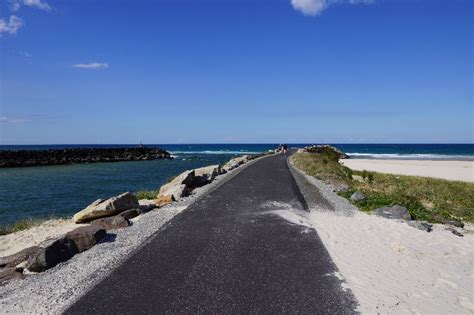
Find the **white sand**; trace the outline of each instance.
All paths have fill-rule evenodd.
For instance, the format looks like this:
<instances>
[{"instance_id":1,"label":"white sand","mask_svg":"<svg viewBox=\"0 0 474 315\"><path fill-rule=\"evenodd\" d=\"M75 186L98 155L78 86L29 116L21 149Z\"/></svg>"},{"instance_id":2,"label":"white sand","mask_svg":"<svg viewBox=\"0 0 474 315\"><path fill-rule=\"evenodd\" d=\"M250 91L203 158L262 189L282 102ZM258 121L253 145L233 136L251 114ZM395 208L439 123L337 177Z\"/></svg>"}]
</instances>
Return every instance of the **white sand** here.
<instances>
[{"instance_id":1,"label":"white sand","mask_svg":"<svg viewBox=\"0 0 474 315\"><path fill-rule=\"evenodd\" d=\"M422 160L396 160L374 159L346 159L341 161L342 164L354 170L363 170L394 174L419 176L439 178L451 180L456 180L468 182L474 182L474 161L444 161Z\"/></svg>"},{"instance_id":2,"label":"white sand","mask_svg":"<svg viewBox=\"0 0 474 315\"><path fill-rule=\"evenodd\" d=\"M341 274L335 275L346 282L345 286L351 289L360 304L359 309L362 313L401 314L411 313L428 314L474 314L474 235L468 234L463 237L455 236L438 224L431 233L418 230L403 223L357 212L352 216L346 216L328 211L314 210L309 214L286 209L273 211L290 222L316 229Z\"/></svg>"},{"instance_id":3,"label":"white sand","mask_svg":"<svg viewBox=\"0 0 474 315\"><path fill-rule=\"evenodd\" d=\"M29 229L5 235L0 236L0 257L11 255L21 250L38 244L47 239L55 238L82 225L80 224L75 224L72 220L58 219L54 219L43 222L40 226L35 226Z\"/></svg>"}]
</instances>

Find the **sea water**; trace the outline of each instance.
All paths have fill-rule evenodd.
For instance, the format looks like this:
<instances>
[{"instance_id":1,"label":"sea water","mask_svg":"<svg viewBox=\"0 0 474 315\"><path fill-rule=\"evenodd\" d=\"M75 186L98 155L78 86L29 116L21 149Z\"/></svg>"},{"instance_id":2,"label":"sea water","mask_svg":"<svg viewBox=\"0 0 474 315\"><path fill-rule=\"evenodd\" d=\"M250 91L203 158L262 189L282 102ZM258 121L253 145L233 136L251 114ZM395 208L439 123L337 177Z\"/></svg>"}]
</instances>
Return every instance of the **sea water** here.
<instances>
[{"instance_id":1,"label":"sea water","mask_svg":"<svg viewBox=\"0 0 474 315\"><path fill-rule=\"evenodd\" d=\"M136 192L142 190L156 190L170 178L185 170L215 164L221 164L238 155L258 153L274 149L278 144L203 144L183 145L146 145L152 147L160 147L167 150L174 156L174 160L163 160L84 164L0 169L0 225L9 224L24 218L69 217L99 198L108 198L126 191ZM378 158L455 159L474 160L474 144L335 144L339 149L350 154L354 158ZM122 147L125 145L55 145L53 146L0 146L0 149L36 149L90 147ZM302 147L306 144L290 144L289 147Z\"/></svg>"}]
</instances>

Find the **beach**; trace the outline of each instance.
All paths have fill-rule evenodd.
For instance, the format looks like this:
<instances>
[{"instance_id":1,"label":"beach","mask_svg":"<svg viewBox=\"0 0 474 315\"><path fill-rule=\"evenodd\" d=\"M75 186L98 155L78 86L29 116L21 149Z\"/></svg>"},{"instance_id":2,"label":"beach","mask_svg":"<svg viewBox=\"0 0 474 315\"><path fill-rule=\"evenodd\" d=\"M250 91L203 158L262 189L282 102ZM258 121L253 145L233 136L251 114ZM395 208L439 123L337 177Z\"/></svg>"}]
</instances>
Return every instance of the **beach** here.
<instances>
[{"instance_id":1,"label":"beach","mask_svg":"<svg viewBox=\"0 0 474 315\"><path fill-rule=\"evenodd\" d=\"M399 220L392 220L361 212L349 201L337 195L332 188L313 177L296 170L300 174L319 191L329 203L325 205L312 202L311 190L300 186L310 208L309 212L296 211L290 204L274 212L290 222L316 230L339 270L337 274L346 289L351 290L359 302L358 311L364 314L467 314L474 312L474 302L472 292L472 273L474 262L474 248L472 244L474 237L474 224L466 224L463 237L456 236L443 224L433 224L433 231L429 233L414 228ZM302 181L296 176L298 184Z\"/></svg>"},{"instance_id":2,"label":"beach","mask_svg":"<svg viewBox=\"0 0 474 315\"><path fill-rule=\"evenodd\" d=\"M463 161L415 160L376 159L345 159L340 162L346 166L354 170L363 170L402 175L419 176L461 181L470 182L474 182L474 161Z\"/></svg>"}]
</instances>

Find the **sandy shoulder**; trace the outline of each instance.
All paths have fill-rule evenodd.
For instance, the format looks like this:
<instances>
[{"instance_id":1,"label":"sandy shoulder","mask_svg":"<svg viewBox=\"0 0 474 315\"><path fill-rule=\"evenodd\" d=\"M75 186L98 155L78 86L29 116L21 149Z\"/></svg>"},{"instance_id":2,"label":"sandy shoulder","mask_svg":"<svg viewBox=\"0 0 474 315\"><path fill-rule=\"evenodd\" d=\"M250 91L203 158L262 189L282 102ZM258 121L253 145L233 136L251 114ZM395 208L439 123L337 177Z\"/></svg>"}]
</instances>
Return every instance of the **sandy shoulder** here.
<instances>
[{"instance_id":1,"label":"sandy shoulder","mask_svg":"<svg viewBox=\"0 0 474 315\"><path fill-rule=\"evenodd\" d=\"M474 182L474 161L444 161L422 160L396 160L374 159L346 159L341 161L342 164L354 170L363 170L394 174L419 176L445 179L450 180L456 180L468 182Z\"/></svg>"},{"instance_id":2,"label":"sandy shoulder","mask_svg":"<svg viewBox=\"0 0 474 315\"><path fill-rule=\"evenodd\" d=\"M346 283L342 285L350 289L359 302L359 311L364 314L474 314L474 240L473 225L467 224L464 237L455 236L442 225L435 224L432 232L428 233L409 226L403 222L383 218L361 212L347 200L335 194L331 188L315 178L304 175L307 181L318 188L319 192L334 206L334 210L325 209L309 203L311 209L309 213L286 209L280 211L279 215L291 222L315 229L323 242L339 271L337 277Z\"/></svg>"},{"instance_id":3,"label":"sandy shoulder","mask_svg":"<svg viewBox=\"0 0 474 315\"><path fill-rule=\"evenodd\" d=\"M82 225L83 224L75 224L71 219L53 219L44 222L40 225L29 228L29 229L1 236L0 237L0 257L11 255L25 248L37 245L47 239L56 238Z\"/></svg>"}]
</instances>

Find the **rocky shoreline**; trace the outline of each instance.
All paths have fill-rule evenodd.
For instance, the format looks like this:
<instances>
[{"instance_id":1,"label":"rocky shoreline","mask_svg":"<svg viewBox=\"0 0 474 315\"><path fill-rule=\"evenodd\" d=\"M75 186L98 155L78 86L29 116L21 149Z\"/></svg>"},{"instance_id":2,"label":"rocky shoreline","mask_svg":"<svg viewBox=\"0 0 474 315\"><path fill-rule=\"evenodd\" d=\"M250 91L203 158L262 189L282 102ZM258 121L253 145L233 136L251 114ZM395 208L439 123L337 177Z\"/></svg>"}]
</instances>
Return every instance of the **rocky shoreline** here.
<instances>
[{"instance_id":1,"label":"rocky shoreline","mask_svg":"<svg viewBox=\"0 0 474 315\"><path fill-rule=\"evenodd\" d=\"M163 159L171 159L173 158L169 152L159 148L138 147L132 148L116 147L118 148L83 148L61 149L35 150L0 150L0 168L27 167L36 166L59 165L81 164L86 163L109 162L134 161L141 161Z\"/></svg>"},{"instance_id":2,"label":"rocky shoreline","mask_svg":"<svg viewBox=\"0 0 474 315\"><path fill-rule=\"evenodd\" d=\"M136 196L129 192L104 200L100 199L95 201L87 207L74 215L71 223L65 233L54 236L45 236L32 243L15 246L15 251L6 256L0 258L0 285L11 279L22 279L33 273L41 273L61 263L70 260L73 256L88 250L113 236L109 231L114 231L132 226L134 221L144 214L177 202L194 194L196 190L211 183L223 174L229 173L240 166L272 152L266 154L241 156L230 160L224 166L214 165L185 171L157 190L156 198L151 200L138 200Z\"/></svg>"}]
</instances>

